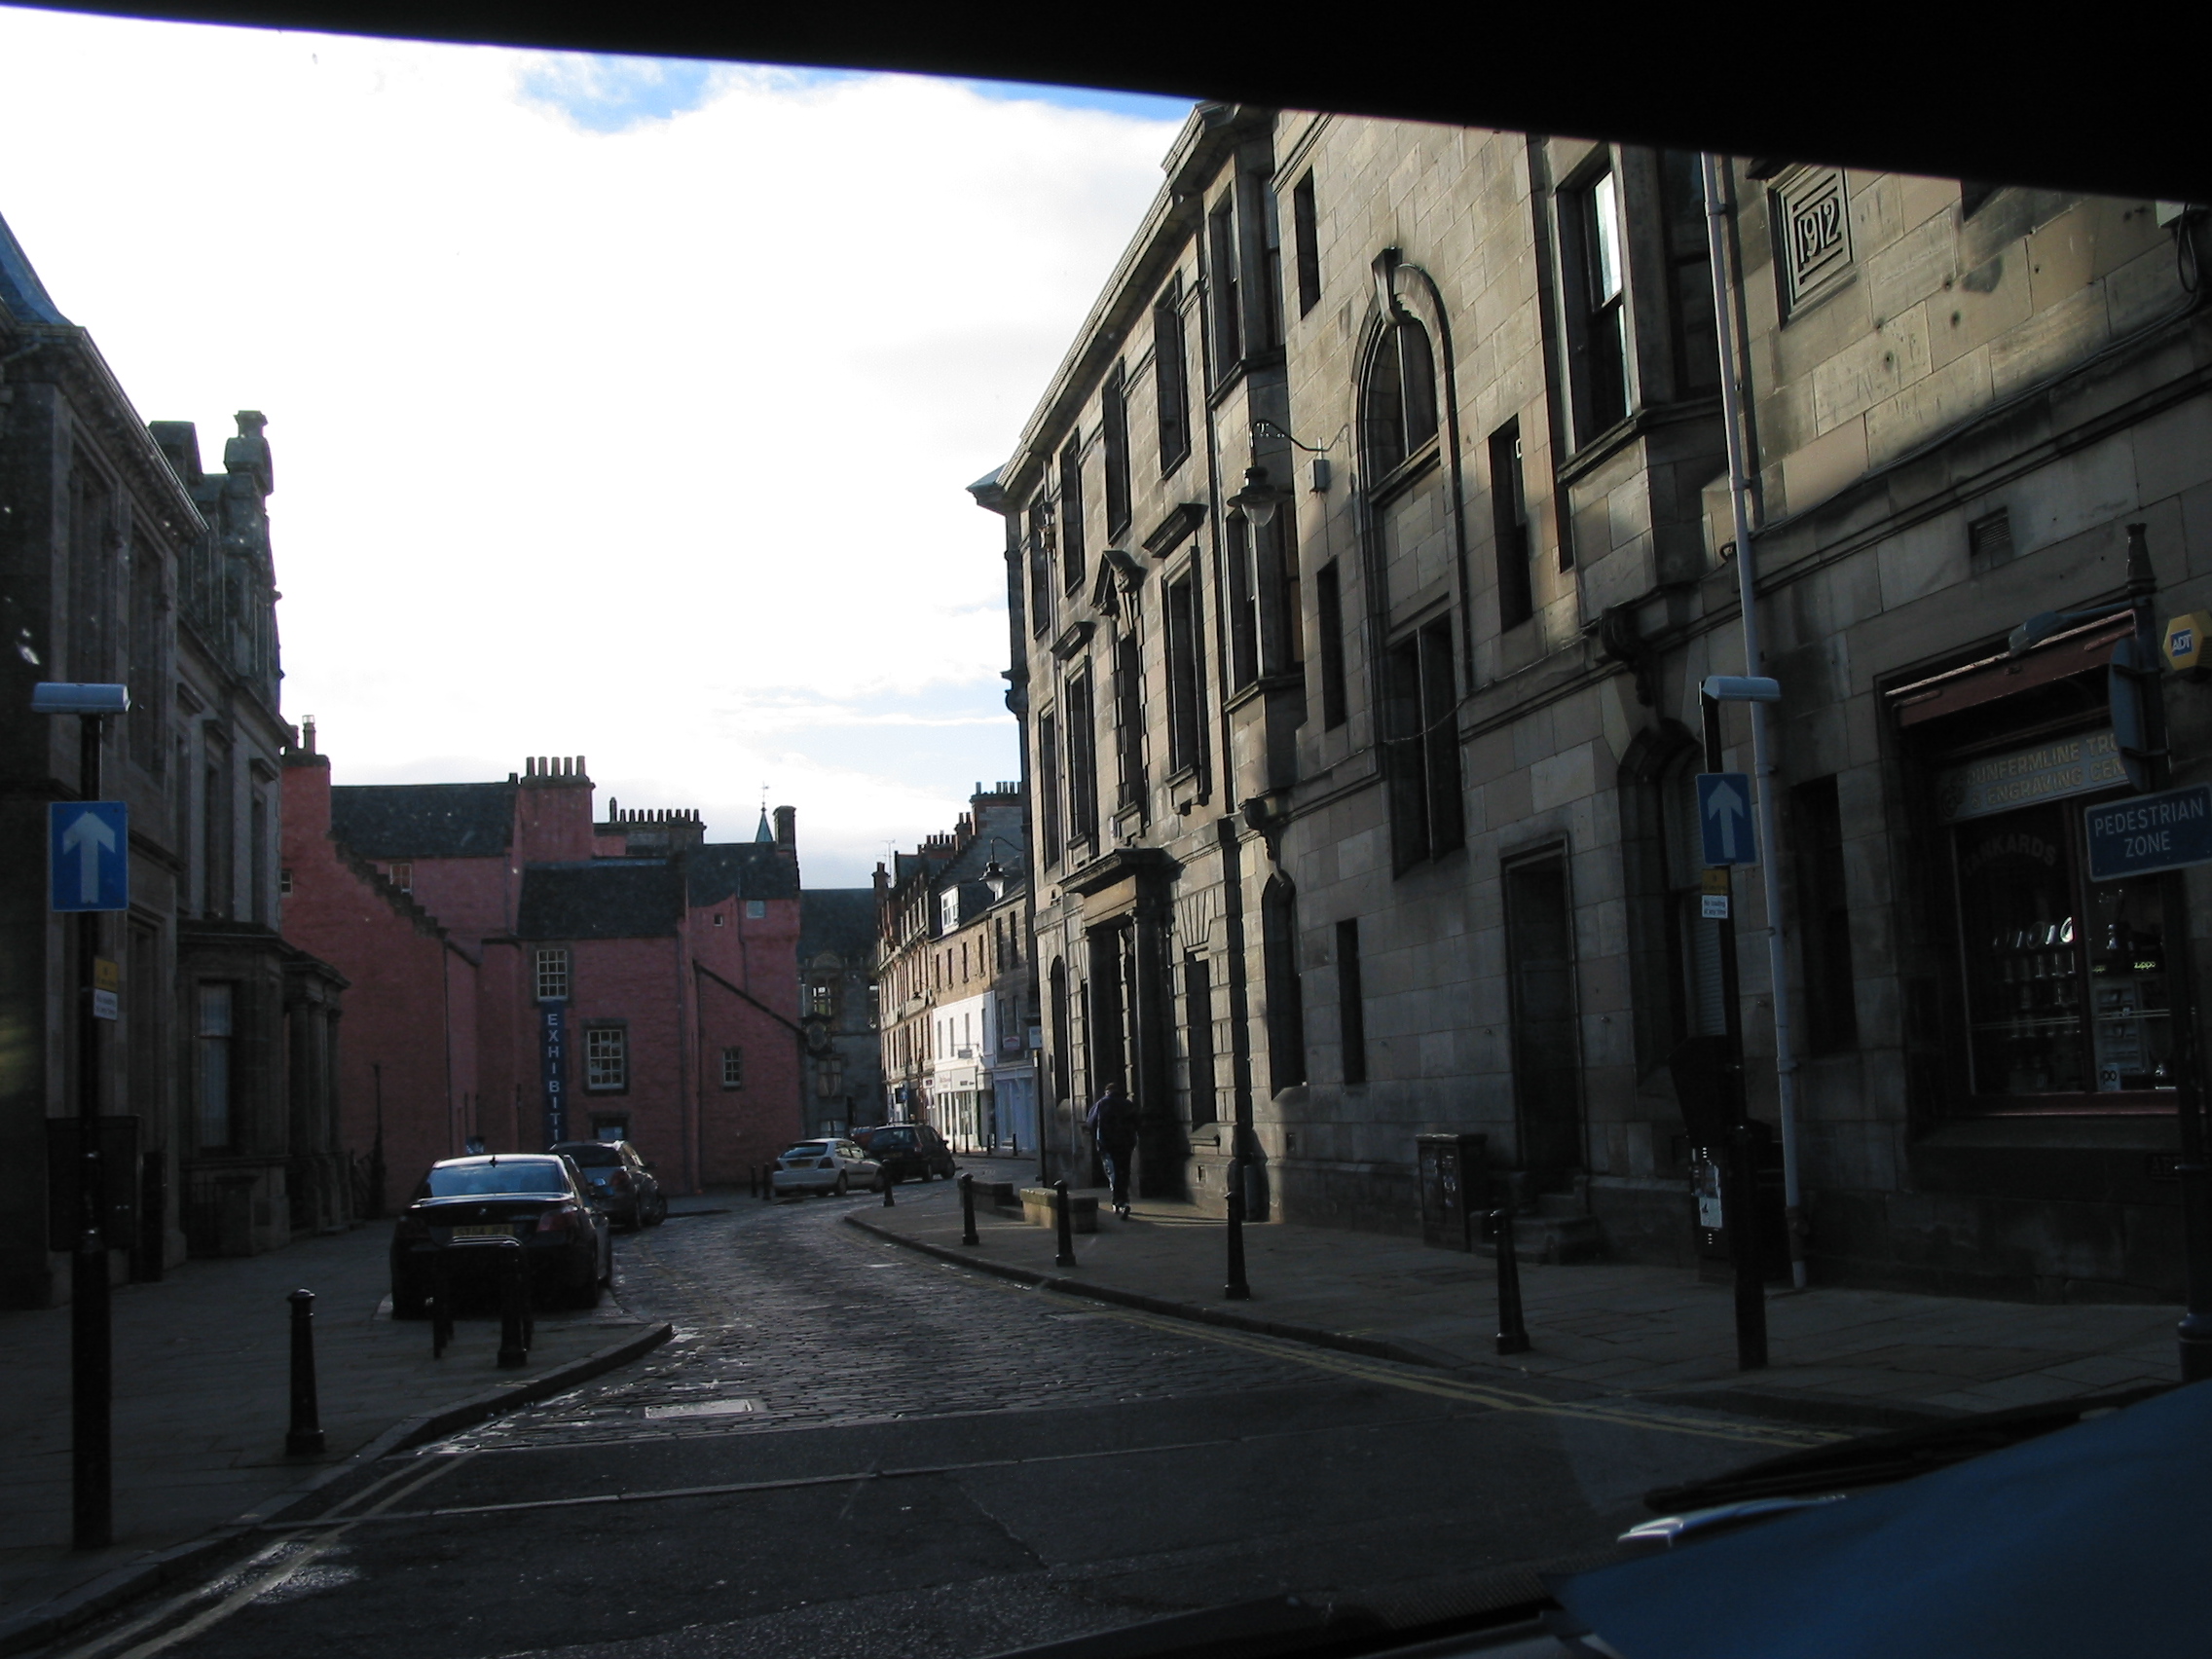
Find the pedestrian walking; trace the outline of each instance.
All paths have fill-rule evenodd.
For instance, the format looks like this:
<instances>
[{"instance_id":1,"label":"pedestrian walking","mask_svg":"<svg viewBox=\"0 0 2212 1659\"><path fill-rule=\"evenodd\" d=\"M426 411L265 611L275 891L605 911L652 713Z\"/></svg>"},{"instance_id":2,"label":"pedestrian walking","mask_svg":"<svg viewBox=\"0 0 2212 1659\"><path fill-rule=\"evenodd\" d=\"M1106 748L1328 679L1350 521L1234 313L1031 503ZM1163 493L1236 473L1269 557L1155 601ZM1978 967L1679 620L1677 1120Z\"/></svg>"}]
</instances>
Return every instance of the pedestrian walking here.
<instances>
[{"instance_id":1,"label":"pedestrian walking","mask_svg":"<svg viewBox=\"0 0 2212 1659\"><path fill-rule=\"evenodd\" d=\"M1127 1175L1137 1140L1137 1111L1118 1078L1111 1081L1090 1109L1087 1120L1107 1174L1112 1206L1117 1215L1125 1219L1131 1211L1127 1199Z\"/></svg>"}]
</instances>

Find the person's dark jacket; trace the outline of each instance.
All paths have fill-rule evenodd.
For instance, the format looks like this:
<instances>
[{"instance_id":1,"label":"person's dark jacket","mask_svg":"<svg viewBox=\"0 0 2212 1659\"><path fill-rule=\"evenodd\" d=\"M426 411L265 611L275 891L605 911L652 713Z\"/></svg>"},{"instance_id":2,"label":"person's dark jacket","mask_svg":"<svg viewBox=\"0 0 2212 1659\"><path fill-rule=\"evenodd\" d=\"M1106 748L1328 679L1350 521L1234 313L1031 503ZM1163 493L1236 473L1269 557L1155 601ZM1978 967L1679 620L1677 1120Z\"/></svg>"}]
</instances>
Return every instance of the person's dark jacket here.
<instances>
[{"instance_id":1,"label":"person's dark jacket","mask_svg":"<svg viewBox=\"0 0 2212 1659\"><path fill-rule=\"evenodd\" d=\"M1095 1102L1088 1115L1088 1124L1100 1147L1106 1152L1119 1155L1133 1148L1137 1139L1137 1116L1134 1104L1125 1094L1111 1089Z\"/></svg>"}]
</instances>

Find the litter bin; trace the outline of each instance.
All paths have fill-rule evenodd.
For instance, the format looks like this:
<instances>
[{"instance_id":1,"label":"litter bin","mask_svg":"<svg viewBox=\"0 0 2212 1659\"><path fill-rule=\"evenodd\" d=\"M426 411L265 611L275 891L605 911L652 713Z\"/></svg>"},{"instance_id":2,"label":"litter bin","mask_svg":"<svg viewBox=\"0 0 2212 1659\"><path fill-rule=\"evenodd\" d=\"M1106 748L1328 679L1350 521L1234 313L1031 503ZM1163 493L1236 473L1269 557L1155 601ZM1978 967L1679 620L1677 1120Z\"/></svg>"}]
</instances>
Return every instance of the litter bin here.
<instances>
[{"instance_id":1,"label":"litter bin","mask_svg":"<svg viewBox=\"0 0 2212 1659\"><path fill-rule=\"evenodd\" d=\"M1477 1240L1487 1194L1487 1133L1430 1133L1416 1136L1423 1243L1473 1252Z\"/></svg>"}]
</instances>

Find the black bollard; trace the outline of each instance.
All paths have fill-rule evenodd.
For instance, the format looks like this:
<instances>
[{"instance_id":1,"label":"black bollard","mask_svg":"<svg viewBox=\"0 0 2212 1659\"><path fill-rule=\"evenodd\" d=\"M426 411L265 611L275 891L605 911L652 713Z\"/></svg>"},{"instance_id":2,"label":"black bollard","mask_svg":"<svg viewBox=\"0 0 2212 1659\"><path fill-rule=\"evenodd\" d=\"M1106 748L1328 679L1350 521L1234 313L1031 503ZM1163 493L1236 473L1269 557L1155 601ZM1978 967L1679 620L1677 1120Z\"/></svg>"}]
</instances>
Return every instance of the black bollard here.
<instances>
[{"instance_id":1,"label":"black bollard","mask_svg":"<svg viewBox=\"0 0 2212 1659\"><path fill-rule=\"evenodd\" d=\"M319 1425L313 1348L313 1293L301 1287L287 1297L291 1309L290 1395L290 1421L285 1444L286 1455L296 1456L319 1454L325 1450L325 1436Z\"/></svg>"},{"instance_id":2,"label":"black bollard","mask_svg":"<svg viewBox=\"0 0 2212 1659\"><path fill-rule=\"evenodd\" d=\"M895 1207L894 1190L897 1183L892 1171L887 1167L882 1170L879 1178L882 1192L882 1207Z\"/></svg>"},{"instance_id":3,"label":"black bollard","mask_svg":"<svg viewBox=\"0 0 2212 1659\"><path fill-rule=\"evenodd\" d=\"M758 1198L758 1166L749 1163L747 1167L748 1175L748 1197L753 1198Z\"/></svg>"},{"instance_id":4,"label":"black bollard","mask_svg":"<svg viewBox=\"0 0 2212 1659\"><path fill-rule=\"evenodd\" d=\"M1495 1339L1495 1350L1500 1356L1529 1351L1531 1345L1525 1326L1514 1228L1514 1210L1509 1206L1490 1213L1495 1229L1498 1309L1498 1327Z\"/></svg>"},{"instance_id":5,"label":"black bollard","mask_svg":"<svg viewBox=\"0 0 2212 1659\"><path fill-rule=\"evenodd\" d=\"M979 1245L979 1237L977 1230L975 1200L972 1174L963 1172L958 1181L962 1207L963 1225L962 1245L975 1246Z\"/></svg>"},{"instance_id":6,"label":"black bollard","mask_svg":"<svg viewBox=\"0 0 2212 1659\"><path fill-rule=\"evenodd\" d=\"M534 1333L524 1246L511 1240L499 1245L503 1259L501 1266L501 1337L497 1363L499 1368L518 1368L526 1364Z\"/></svg>"},{"instance_id":7,"label":"black bollard","mask_svg":"<svg viewBox=\"0 0 2212 1659\"><path fill-rule=\"evenodd\" d=\"M1724 1190L1723 1218L1727 1229L1734 1272L1734 1308L1740 1371L1766 1368L1768 1361L1764 1276L1758 1224L1757 1165L1758 1132L1749 1124L1736 1124L1731 1132L1728 1189Z\"/></svg>"},{"instance_id":8,"label":"black bollard","mask_svg":"<svg viewBox=\"0 0 2212 1659\"><path fill-rule=\"evenodd\" d=\"M1054 1181L1052 1185L1056 1236L1055 1266L1064 1268L1077 1266L1073 1242L1072 1212L1068 1184L1064 1178Z\"/></svg>"},{"instance_id":9,"label":"black bollard","mask_svg":"<svg viewBox=\"0 0 2212 1659\"><path fill-rule=\"evenodd\" d=\"M451 1346L455 1336L451 1295L451 1276L448 1266L448 1250L438 1249L433 1252L432 1327L433 1358L442 1358L447 1347Z\"/></svg>"},{"instance_id":10,"label":"black bollard","mask_svg":"<svg viewBox=\"0 0 2212 1659\"><path fill-rule=\"evenodd\" d=\"M777 1164L761 1166L758 1196L764 1201L773 1201L777 1195L773 1182L773 1177Z\"/></svg>"},{"instance_id":11,"label":"black bollard","mask_svg":"<svg viewBox=\"0 0 2212 1659\"><path fill-rule=\"evenodd\" d=\"M1228 1173L1227 1217L1227 1273L1223 1296L1230 1300L1250 1300L1251 1294L1246 1273L1243 1235L1245 1208L1243 1166L1241 1161L1231 1161Z\"/></svg>"}]
</instances>

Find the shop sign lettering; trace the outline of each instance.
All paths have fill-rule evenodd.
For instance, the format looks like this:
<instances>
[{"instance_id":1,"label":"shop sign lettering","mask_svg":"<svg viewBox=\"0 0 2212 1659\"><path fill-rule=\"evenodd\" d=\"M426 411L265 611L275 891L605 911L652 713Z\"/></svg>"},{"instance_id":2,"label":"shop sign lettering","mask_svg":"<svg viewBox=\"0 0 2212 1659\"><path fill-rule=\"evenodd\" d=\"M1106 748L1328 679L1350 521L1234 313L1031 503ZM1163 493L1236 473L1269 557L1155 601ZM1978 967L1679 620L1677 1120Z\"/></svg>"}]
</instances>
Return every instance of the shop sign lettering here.
<instances>
[{"instance_id":1,"label":"shop sign lettering","mask_svg":"<svg viewBox=\"0 0 2212 1659\"><path fill-rule=\"evenodd\" d=\"M2124 786L2128 780L2114 734L2108 730L2074 736L1970 761L1941 771L1936 777L1936 807L1943 822L1955 822L1987 816L2057 798Z\"/></svg>"}]
</instances>

